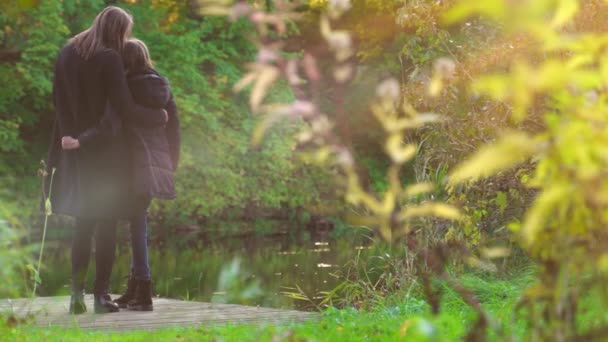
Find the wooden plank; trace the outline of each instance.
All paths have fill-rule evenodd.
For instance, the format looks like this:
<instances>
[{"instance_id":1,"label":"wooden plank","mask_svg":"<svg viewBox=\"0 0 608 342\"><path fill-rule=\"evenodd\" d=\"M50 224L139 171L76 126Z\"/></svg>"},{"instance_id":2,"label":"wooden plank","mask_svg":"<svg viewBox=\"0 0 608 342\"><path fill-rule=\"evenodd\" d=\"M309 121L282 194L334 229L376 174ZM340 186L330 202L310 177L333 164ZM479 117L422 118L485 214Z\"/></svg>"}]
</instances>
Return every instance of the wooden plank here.
<instances>
[{"instance_id":1,"label":"wooden plank","mask_svg":"<svg viewBox=\"0 0 608 342\"><path fill-rule=\"evenodd\" d=\"M278 325L282 325L293 322L302 322L305 320L295 320L291 321L279 320L268 320L263 322L255 321L251 322L247 321L239 322L234 322L218 321L207 324L189 323L172 324L158 325L139 325L117 326L98 326L86 327L76 326L72 327L87 331L122 332L140 330L147 331L151 331L168 328L181 328L205 326L206 325L221 326L241 324L252 325L266 325L271 324Z\"/></svg>"},{"instance_id":2,"label":"wooden plank","mask_svg":"<svg viewBox=\"0 0 608 342\"><path fill-rule=\"evenodd\" d=\"M209 321L221 319L236 320L244 318L259 319L257 320L274 318L283 319L303 317L304 318L312 315L290 314L278 314L265 313L253 315L242 312L222 312L218 311L212 312L192 312L178 312L164 313L158 312L142 313L130 312L101 315L80 315L75 317L65 314L50 316L38 316L38 322L59 323L66 323L74 320L81 323L88 322L111 322L118 321L122 322L159 321L163 322L177 319L178 321L189 320Z\"/></svg>"},{"instance_id":3,"label":"wooden plank","mask_svg":"<svg viewBox=\"0 0 608 342\"><path fill-rule=\"evenodd\" d=\"M247 307L226 309L218 308L204 308L192 307L176 309L156 306L154 312L144 312L140 313L141 317L148 317L144 315L151 315L150 317L158 315L165 315L169 316L195 314L213 314L220 313L223 315L230 315L234 313L258 316L291 315L305 316L311 314L296 311L292 311L273 309L269 309L263 308L259 309L254 307L252 308ZM66 308L53 308L43 309L37 312L37 316L41 318L67 314L68 309ZM120 319L131 319L133 312L125 310L119 313L112 314L96 315L97 319L103 319L103 317L127 314ZM20 312L14 312L18 316L25 316L25 314L20 314ZM107 318L111 320L115 318Z\"/></svg>"},{"instance_id":4,"label":"wooden plank","mask_svg":"<svg viewBox=\"0 0 608 342\"><path fill-rule=\"evenodd\" d=\"M209 321L225 319L230 320L236 320L244 318L258 319L259 320L274 318L281 319L296 318L301 317L305 318L310 316L293 314L281 315L249 315L241 313L232 313L228 314L219 312L203 313L194 313L186 314L178 312L170 314L151 314L145 315L142 313L135 313L131 312L127 317L121 317L116 314L100 316L101 315L82 315L75 317L66 314L58 316L44 317L37 318L37 321L41 323L45 322L52 323L56 323L76 321L81 323L90 322L112 322L116 321L125 322L136 322L159 321L163 322L170 321L177 319L179 321L190 320Z\"/></svg>"},{"instance_id":5,"label":"wooden plank","mask_svg":"<svg viewBox=\"0 0 608 342\"><path fill-rule=\"evenodd\" d=\"M66 327L77 327L81 329L90 330L150 330L168 327L239 324L261 324L299 322L315 318L317 314L309 312L227 304L208 303L160 298L154 300L155 312L139 312L123 310L117 313L105 314L95 314L91 312L93 308L93 299L90 295L85 297L85 301L90 312L75 316L68 314L69 297L41 297L33 299L22 299L0 300L0 312L11 313L19 317L23 317L34 314L35 324L41 327L55 326Z\"/></svg>"},{"instance_id":6,"label":"wooden plank","mask_svg":"<svg viewBox=\"0 0 608 342\"><path fill-rule=\"evenodd\" d=\"M40 324L41 327L52 326L72 327L87 330L98 330L102 329L107 330L128 330L143 329L148 330L172 327L187 327L207 325L217 325L250 324L257 325L264 324L279 323L284 324L294 322L306 321L300 318L296 319L278 319L274 318L262 320L251 318L244 318L237 320L232 319L230 320L223 319L219 320L209 320L205 321L195 320L181 320L157 322L146 323L144 322L109 322L98 322L86 324L71 322L67 324Z\"/></svg>"}]
</instances>

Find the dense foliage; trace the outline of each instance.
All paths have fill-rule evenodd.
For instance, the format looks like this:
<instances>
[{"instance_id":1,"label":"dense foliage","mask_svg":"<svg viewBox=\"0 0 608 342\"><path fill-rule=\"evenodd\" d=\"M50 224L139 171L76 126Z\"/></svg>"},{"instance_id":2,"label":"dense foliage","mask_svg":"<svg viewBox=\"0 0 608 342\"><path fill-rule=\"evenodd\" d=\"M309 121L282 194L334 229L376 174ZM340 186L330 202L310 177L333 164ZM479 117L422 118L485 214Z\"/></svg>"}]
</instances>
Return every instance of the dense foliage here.
<instances>
[{"instance_id":1,"label":"dense foliage","mask_svg":"<svg viewBox=\"0 0 608 342\"><path fill-rule=\"evenodd\" d=\"M452 174L451 183L456 184L497 173L530 158L534 159L534 171L528 183L539 192L521 220L509 226L519 244L540 266L538 284L525 293L522 303L531 327L529 336L543 340L587 340L605 337L606 321L594 319L594 325L581 330L581 317L588 309L578 303L586 293L594 293L597 301L604 303L608 300L603 291L606 278L605 258L608 199L605 177L608 166L607 152L608 120L606 86L608 63L608 35L595 30L604 18L596 13L606 13L607 5L596 1L572 1L535 1L533 6L508 7L504 1L491 1L484 9L462 0L451 12L449 19L459 20L473 14L480 14L504 24L505 35L523 35L530 40L533 54L511 60L507 71L492 71L478 77L472 84L472 90L491 98L511 105L510 118L516 124L535 112L531 109L540 102L544 127L534 134L522 130L504 131L501 138L478 151Z\"/></svg>"},{"instance_id":2,"label":"dense foliage","mask_svg":"<svg viewBox=\"0 0 608 342\"><path fill-rule=\"evenodd\" d=\"M442 39L451 35L435 29L432 38L442 43L450 57L437 59L432 73L422 87L431 98L442 96L463 96L465 101L441 101L451 108L463 103L472 111L477 101L488 115L500 115L500 123L491 134L496 138L473 147L473 155L450 171L447 201L452 202L472 183L525 163L526 167L508 175L531 189L530 206L521 208L509 224L512 240L540 266L538 284L525 293L520 304L530 324L529 337L543 340L594 339L605 335L606 322L599 320L594 326L583 329L580 319L589 309L578 305L583 293L600 291L605 281L605 232L608 197L603 180L607 171L606 120L606 35L595 31L589 21L603 19L595 14L607 6L595 1L584 2L582 12L578 1L538 1L516 5L503 1L480 3L463 0L432 5L423 1L406 11L407 15L426 4L433 28L432 7L446 10L442 17L448 24L461 22L476 14L493 23L495 37L522 43L524 52L504 62L503 68L485 65L473 78L465 66L458 69L461 79L454 80L458 58ZM352 36L349 31L335 29L344 13L352 7L349 1L329 1L319 18L320 34L332 58L323 73L319 73L319 53L305 49L303 58L284 59L281 45L274 42L268 29L281 33L284 29L280 18L297 17L286 2L277 1L277 12L270 14L244 4L232 5L223 0L211 1L205 13L245 16L256 26L261 36L259 58L236 88L252 83L251 110L268 113L259 127L261 133L280 118L301 117L311 124L299 140L310 149L311 158L322 165L340 168L345 201L362 213L355 221L375 229L384 240L391 242L402 236L414 257L412 264L433 312L439 313L442 291L431 279L441 280L455 290L478 313L478 320L471 328L468 339L481 340L490 321L476 297L449 275L445 267L460 259L479 266L484 263L462 243L442 242L449 234L438 241L425 240L424 231L434 231L424 222L416 226L417 218L431 216L454 220L461 217L451 206L434 202L434 197L419 197L432 191L432 185L424 182L412 183L403 180L400 170L403 164L412 160L418 148L407 139L406 131L434 120L434 115L420 113L404 94L395 79L384 80L376 89L377 100L371 101L371 110L387 137L379 139L389 159L386 175L387 187L384 191L365 190L361 185L350 126L346 124L344 91L354 78ZM284 77L298 95L298 100L290 104L264 102L267 89L278 77ZM511 187L495 192L494 208L482 202L482 210L495 209L504 215L508 198L520 194ZM330 78L334 83L332 105L326 106L318 95L319 82ZM477 216L451 228L464 230L466 243L479 239L471 232ZM479 250L482 257L504 257L505 249ZM598 301L606 301L605 295L598 294ZM474 137L483 135L484 131L474 131ZM487 25L466 23L465 27Z\"/></svg>"}]
</instances>

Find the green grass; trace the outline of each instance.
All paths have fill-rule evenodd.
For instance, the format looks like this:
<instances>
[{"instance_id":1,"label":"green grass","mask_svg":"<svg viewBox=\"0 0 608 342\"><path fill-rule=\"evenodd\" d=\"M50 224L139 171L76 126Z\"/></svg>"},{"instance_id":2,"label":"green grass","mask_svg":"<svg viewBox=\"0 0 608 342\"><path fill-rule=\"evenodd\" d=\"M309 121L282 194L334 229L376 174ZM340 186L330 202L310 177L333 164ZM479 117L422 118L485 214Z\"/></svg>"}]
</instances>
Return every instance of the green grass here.
<instances>
[{"instance_id":1,"label":"green grass","mask_svg":"<svg viewBox=\"0 0 608 342\"><path fill-rule=\"evenodd\" d=\"M137 331L117 333L88 332L71 329L47 328L43 329L25 325L10 328L5 325L0 328L1 341L246 341L301 340L324 341L390 341L397 340L420 341L451 341L459 339L465 335L469 326L475 321L476 315L453 291L447 289L442 304L442 313L435 317L430 314L427 304L420 298L399 294L392 295L369 311L357 311L351 308L342 310L330 309L324 312L320 319L304 323L279 326L272 325L258 326L237 325L233 326L204 326L189 328L177 328L148 332ZM497 331L502 330L502 336L511 336L516 338L524 333L525 327L522 322L513 319L512 312L521 291L532 279L528 271L517 276L506 279L498 279L485 275L469 274L461 277L461 281L469 287L479 298L499 329L491 328L489 334L490 340L500 340Z\"/></svg>"}]
</instances>

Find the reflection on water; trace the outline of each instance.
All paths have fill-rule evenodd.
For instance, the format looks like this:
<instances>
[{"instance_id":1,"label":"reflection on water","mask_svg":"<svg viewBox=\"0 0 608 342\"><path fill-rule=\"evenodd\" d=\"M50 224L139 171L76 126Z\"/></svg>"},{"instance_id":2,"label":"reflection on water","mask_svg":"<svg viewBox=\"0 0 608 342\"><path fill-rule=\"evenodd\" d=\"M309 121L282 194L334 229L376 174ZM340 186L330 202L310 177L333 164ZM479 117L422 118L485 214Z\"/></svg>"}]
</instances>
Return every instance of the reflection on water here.
<instances>
[{"instance_id":1,"label":"reflection on water","mask_svg":"<svg viewBox=\"0 0 608 342\"><path fill-rule=\"evenodd\" d=\"M320 291L328 291L336 287L340 282L335 272L356 256L373 253L373 249L363 243L369 243L369 239L360 236L356 237L333 239L326 237L301 237L277 236L269 237L253 235L245 238L234 239L224 238L218 242L211 241L199 246L193 243L186 243L170 247L166 245L161 247L153 244L150 248L150 260L156 293L161 296L190 300L217 301L286 308L309 308L309 303L290 298L281 293L295 288L310 297L317 297ZM45 266L41 274L43 283L40 289L40 295L56 295L69 293L70 264L68 242L56 242L46 255ZM114 270L111 289L115 294L122 291L130 265L130 254L127 244L122 244L119 249ZM94 270L90 268L88 285L92 282Z\"/></svg>"}]
</instances>

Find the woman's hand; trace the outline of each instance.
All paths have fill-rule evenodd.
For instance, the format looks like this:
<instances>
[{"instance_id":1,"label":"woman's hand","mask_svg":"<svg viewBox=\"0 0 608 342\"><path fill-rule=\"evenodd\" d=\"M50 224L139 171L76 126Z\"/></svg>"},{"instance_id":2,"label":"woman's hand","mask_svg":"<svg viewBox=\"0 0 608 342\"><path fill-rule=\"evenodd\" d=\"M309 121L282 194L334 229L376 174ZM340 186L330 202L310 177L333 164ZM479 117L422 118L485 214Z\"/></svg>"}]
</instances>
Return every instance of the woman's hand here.
<instances>
[{"instance_id":1,"label":"woman's hand","mask_svg":"<svg viewBox=\"0 0 608 342\"><path fill-rule=\"evenodd\" d=\"M80 146L79 140L69 136L64 136L61 141L62 149L65 150L71 150L78 149Z\"/></svg>"}]
</instances>

